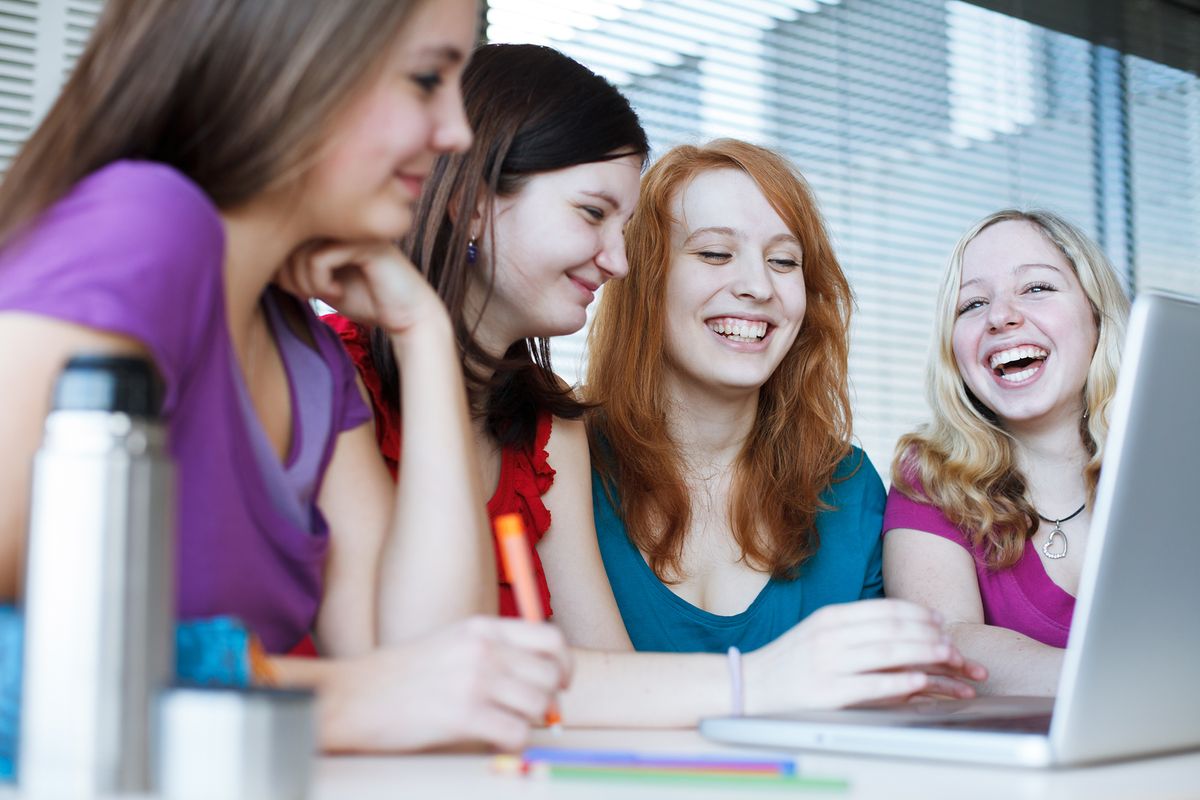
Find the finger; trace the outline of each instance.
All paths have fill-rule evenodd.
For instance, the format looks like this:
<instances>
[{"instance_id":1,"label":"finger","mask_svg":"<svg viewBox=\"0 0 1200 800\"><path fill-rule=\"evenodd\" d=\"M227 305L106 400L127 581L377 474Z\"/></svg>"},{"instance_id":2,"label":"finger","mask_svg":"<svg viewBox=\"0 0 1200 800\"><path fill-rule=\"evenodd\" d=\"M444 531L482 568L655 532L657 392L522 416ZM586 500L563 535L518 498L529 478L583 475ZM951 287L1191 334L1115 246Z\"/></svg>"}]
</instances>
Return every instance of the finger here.
<instances>
[{"instance_id":1,"label":"finger","mask_svg":"<svg viewBox=\"0 0 1200 800\"><path fill-rule=\"evenodd\" d=\"M551 701L554 685L543 687L501 671L489 676L487 683L486 700L491 704L508 711L531 723L542 720Z\"/></svg>"},{"instance_id":2,"label":"finger","mask_svg":"<svg viewBox=\"0 0 1200 800\"><path fill-rule=\"evenodd\" d=\"M904 642L914 644L949 644L949 640L939 627L928 621L890 618L861 621L857 623L845 624L832 629L826 629L819 633L821 646L846 647L857 647L882 642Z\"/></svg>"},{"instance_id":3,"label":"finger","mask_svg":"<svg viewBox=\"0 0 1200 800\"><path fill-rule=\"evenodd\" d=\"M975 687L968 683L950 676L927 673L929 677L929 682L926 688L915 694L924 697L948 697L958 699L969 699L975 697L977 693Z\"/></svg>"},{"instance_id":4,"label":"finger","mask_svg":"<svg viewBox=\"0 0 1200 800\"><path fill-rule=\"evenodd\" d=\"M826 624L841 626L881 620L905 620L929 623L940 627L943 621L940 613L912 602L891 598L881 598L827 606L814 613L811 618Z\"/></svg>"},{"instance_id":5,"label":"finger","mask_svg":"<svg viewBox=\"0 0 1200 800\"><path fill-rule=\"evenodd\" d=\"M953 647L944 643L921 643L886 641L877 641L871 644L848 648L837 657L835 671L845 674L872 672L912 667L916 665L945 665L953 667L953 658L961 662L961 658Z\"/></svg>"},{"instance_id":6,"label":"finger","mask_svg":"<svg viewBox=\"0 0 1200 800\"><path fill-rule=\"evenodd\" d=\"M528 741L531 727L528 719L497 706L486 706L471 715L467 734L469 738L483 742L498 750L509 752L519 751Z\"/></svg>"},{"instance_id":7,"label":"finger","mask_svg":"<svg viewBox=\"0 0 1200 800\"><path fill-rule=\"evenodd\" d=\"M963 669L967 678L973 681L982 682L987 680L989 673L986 667L982 663L969 659L964 659L964 665Z\"/></svg>"},{"instance_id":8,"label":"finger","mask_svg":"<svg viewBox=\"0 0 1200 800\"><path fill-rule=\"evenodd\" d=\"M921 664L905 665L904 670L920 670L932 675L941 675L967 682L976 682L975 672L969 668L966 661L959 665L945 664Z\"/></svg>"},{"instance_id":9,"label":"finger","mask_svg":"<svg viewBox=\"0 0 1200 800\"><path fill-rule=\"evenodd\" d=\"M311 268L310 262L315 247L311 244L306 244L294 251L289 257L282 272L294 293L298 296L306 298L315 296L315 290L310 274Z\"/></svg>"},{"instance_id":10,"label":"finger","mask_svg":"<svg viewBox=\"0 0 1200 800\"><path fill-rule=\"evenodd\" d=\"M389 332L395 332L405 330L409 323L404 302L399 302L397 289L380 282L387 279L381 278L379 270L375 269L370 276L364 276L364 285L365 293L369 297L370 307L377 311L379 325Z\"/></svg>"},{"instance_id":11,"label":"finger","mask_svg":"<svg viewBox=\"0 0 1200 800\"><path fill-rule=\"evenodd\" d=\"M313 296L327 296L341 293L340 283L349 273L344 273L339 277L339 270L345 267L359 266L363 259L361 246L332 242L321 242L303 247L294 255L301 267L297 272Z\"/></svg>"},{"instance_id":12,"label":"finger","mask_svg":"<svg viewBox=\"0 0 1200 800\"><path fill-rule=\"evenodd\" d=\"M492 645L498 667L497 671L546 694L553 693L562 687L563 675L561 664L552 657L507 644L498 643Z\"/></svg>"},{"instance_id":13,"label":"finger","mask_svg":"<svg viewBox=\"0 0 1200 800\"><path fill-rule=\"evenodd\" d=\"M497 641L524 649L552 659L557 663L564 680L568 680L573 668L573 661L565 639L561 631L553 624L528 622L514 619L493 619L487 619L490 631Z\"/></svg>"},{"instance_id":14,"label":"finger","mask_svg":"<svg viewBox=\"0 0 1200 800\"><path fill-rule=\"evenodd\" d=\"M839 707L886 704L905 702L910 697L929 687L930 677L922 672L863 673L847 677L837 681L833 694Z\"/></svg>"}]
</instances>

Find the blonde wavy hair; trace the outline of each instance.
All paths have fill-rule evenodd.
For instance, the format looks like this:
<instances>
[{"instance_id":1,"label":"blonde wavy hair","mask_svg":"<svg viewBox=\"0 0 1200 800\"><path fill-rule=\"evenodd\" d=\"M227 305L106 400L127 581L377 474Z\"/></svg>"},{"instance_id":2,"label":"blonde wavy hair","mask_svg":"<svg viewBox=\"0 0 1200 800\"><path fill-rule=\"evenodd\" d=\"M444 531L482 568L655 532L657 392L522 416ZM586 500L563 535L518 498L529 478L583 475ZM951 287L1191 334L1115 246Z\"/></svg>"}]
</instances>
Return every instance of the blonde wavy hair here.
<instances>
[{"instance_id":1,"label":"blonde wavy hair","mask_svg":"<svg viewBox=\"0 0 1200 800\"><path fill-rule=\"evenodd\" d=\"M951 344L965 250L985 229L1004 221L1024 221L1037 227L1064 255L1079 280L1096 322L1098 337L1082 392L1084 410L1079 425L1081 440L1090 457L1084 472L1089 502L1093 501L1108 430L1108 411L1116 386L1129 303L1115 270L1099 247L1073 225L1050 211L1005 209L981 219L962 236L953 252L938 296L933 347L927 374L927 395L932 412L932 422L900 438L892 467L893 485L907 497L936 506L956 525L968 532L975 547L983 550L989 569L1011 568L1022 555L1025 543L1037 527L1038 515L1027 494L1026 480L1016 466L1012 439L989 409L971 393L960 374Z\"/></svg>"}]
</instances>

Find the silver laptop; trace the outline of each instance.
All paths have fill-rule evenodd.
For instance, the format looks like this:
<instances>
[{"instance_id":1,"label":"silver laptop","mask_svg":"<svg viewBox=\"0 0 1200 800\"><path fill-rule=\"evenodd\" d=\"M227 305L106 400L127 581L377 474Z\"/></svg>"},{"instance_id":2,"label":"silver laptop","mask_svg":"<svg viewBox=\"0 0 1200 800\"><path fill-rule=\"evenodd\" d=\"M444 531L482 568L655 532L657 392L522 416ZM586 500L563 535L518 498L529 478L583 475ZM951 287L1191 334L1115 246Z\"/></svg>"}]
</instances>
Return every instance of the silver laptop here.
<instances>
[{"instance_id":1,"label":"silver laptop","mask_svg":"<svg viewBox=\"0 0 1200 800\"><path fill-rule=\"evenodd\" d=\"M850 710L707 719L700 725L702 735L725 743L1029 766L1063 766L1200 748L1200 406L1200 301L1144 292L1133 305L1089 540L1057 698L979 698L968 701L936 701L883 710Z\"/></svg>"}]
</instances>

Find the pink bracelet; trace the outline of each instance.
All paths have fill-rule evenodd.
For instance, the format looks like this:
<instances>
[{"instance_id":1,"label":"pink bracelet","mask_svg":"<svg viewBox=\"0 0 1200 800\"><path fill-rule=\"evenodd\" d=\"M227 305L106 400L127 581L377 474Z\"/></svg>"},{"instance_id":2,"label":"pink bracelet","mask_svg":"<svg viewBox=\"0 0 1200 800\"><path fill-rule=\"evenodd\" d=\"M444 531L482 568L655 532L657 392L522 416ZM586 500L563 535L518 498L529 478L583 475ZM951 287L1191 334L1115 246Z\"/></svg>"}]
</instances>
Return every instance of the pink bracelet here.
<instances>
[{"instance_id":1,"label":"pink bracelet","mask_svg":"<svg viewBox=\"0 0 1200 800\"><path fill-rule=\"evenodd\" d=\"M744 715L744 693L741 651L735 646L730 646L727 651L731 683L731 716L740 716Z\"/></svg>"}]
</instances>

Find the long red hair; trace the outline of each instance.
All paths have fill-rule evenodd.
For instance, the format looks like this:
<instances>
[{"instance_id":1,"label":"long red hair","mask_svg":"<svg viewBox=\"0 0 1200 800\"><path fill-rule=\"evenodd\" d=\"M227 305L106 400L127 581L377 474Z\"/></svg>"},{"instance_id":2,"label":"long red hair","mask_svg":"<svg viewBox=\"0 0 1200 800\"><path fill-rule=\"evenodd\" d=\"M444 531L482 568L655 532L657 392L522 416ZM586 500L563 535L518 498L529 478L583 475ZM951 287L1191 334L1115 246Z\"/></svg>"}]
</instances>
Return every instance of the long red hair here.
<instances>
[{"instance_id":1,"label":"long red hair","mask_svg":"<svg viewBox=\"0 0 1200 800\"><path fill-rule=\"evenodd\" d=\"M589 337L588 400L598 405L587 421L596 467L631 537L661 581L678 580L684 541L690 524L691 506L676 442L670 439L664 377L666 365L664 333L667 276L672 259L672 206L677 193L702 171L734 168L748 174L800 244L808 307L799 334L783 361L760 390L756 421L736 462L729 511L731 529L748 565L781 579L794 578L800 565L817 551L816 513L826 507L820 496L832 485L838 465L850 453L851 413L848 386L848 340L852 295L806 181L785 158L769 150L737 140L720 139L703 146L679 146L664 154L643 178L638 205L625 231L630 275L605 287Z\"/></svg>"}]
</instances>

